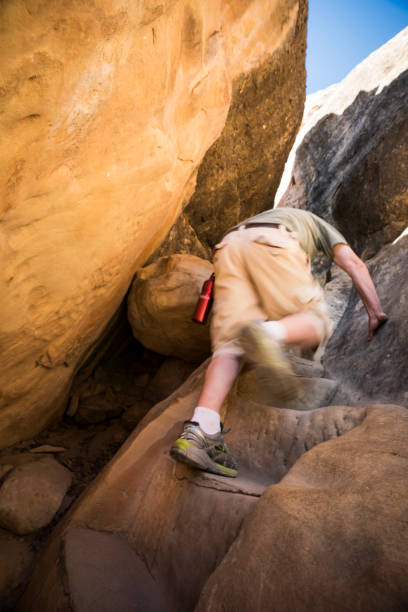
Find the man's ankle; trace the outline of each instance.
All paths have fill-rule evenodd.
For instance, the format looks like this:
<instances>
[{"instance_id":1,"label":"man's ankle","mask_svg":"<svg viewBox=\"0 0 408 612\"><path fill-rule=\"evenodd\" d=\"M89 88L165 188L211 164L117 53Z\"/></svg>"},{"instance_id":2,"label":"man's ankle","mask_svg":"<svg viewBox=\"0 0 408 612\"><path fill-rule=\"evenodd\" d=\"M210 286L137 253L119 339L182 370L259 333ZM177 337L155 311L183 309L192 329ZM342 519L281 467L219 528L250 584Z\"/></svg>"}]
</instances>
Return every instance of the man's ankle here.
<instances>
[{"instance_id":1,"label":"man's ankle","mask_svg":"<svg viewBox=\"0 0 408 612\"><path fill-rule=\"evenodd\" d=\"M220 432L221 428L220 421L220 417L219 413L214 410L203 406L197 406L194 411L193 415L191 419L193 421L198 422L202 430L207 434L212 435Z\"/></svg>"}]
</instances>

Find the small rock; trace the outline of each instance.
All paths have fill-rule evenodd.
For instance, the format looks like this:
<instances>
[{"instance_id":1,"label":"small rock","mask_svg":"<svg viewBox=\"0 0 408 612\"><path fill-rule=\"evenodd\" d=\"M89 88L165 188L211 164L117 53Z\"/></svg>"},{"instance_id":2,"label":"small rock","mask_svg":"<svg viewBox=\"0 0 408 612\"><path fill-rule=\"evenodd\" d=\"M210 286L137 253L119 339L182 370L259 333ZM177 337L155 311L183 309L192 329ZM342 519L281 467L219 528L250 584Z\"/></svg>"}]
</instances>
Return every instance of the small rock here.
<instances>
[{"instance_id":1,"label":"small rock","mask_svg":"<svg viewBox=\"0 0 408 612\"><path fill-rule=\"evenodd\" d=\"M149 400L155 403L158 402L167 397L173 392L184 382L185 382L197 365L189 363L177 358L167 358L162 364L150 382L146 389L144 397Z\"/></svg>"},{"instance_id":2,"label":"small rock","mask_svg":"<svg viewBox=\"0 0 408 612\"><path fill-rule=\"evenodd\" d=\"M200 362L210 354L209 325L198 325L191 320L203 283L213 273L213 267L209 262L192 255L177 255L162 257L153 263L138 270L128 295L128 318L135 338L149 349L163 355L171 356L195 363Z\"/></svg>"},{"instance_id":3,"label":"small rock","mask_svg":"<svg viewBox=\"0 0 408 612\"><path fill-rule=\"evenodd\" d=\"M123 408L117 398L112 393L108 392L93 396L89 396L80 400L78 409L75 415L75 419L79 424L97 423L119 416L123 410Z\"/></svg>"},{"instance_id":4,"label":"small rock","mask_svg":"<svg viewBox=\"0 0 408 612\"><path fill-rule=\"evenodd\" d=\"M89 441L87 450L89 459L95 462L102 460L109 460L114 452L124 442L128 435L128 432L119 420L115 420L111 424L101 431L100 431Z\"/></svg>"},{"instance_id":5,"label":"small rock","mask_svg":"<svg viewBox=\"0 0 408 612\"><path fill-rule=\"evenodd\" d=\"M67 448L48 445L43 445L32 449L30 449L30 452L35 454L38 453L58 453L65 452Z\"/></svg>"},{"instance_id":6,"label":"small rock","mask_svg":"<svg viewBox=\"0 0 408 612\"><path fill-rule=\"evenodd\" d=\"M148 375L147 371L136 376L133 381L134 386L139 387L146 387L149 381L149 373Z\"/></svg>"},{"instance_id":7,"label":"small rock","mask_svg":"<svg viewBox=\"0 0 408 612\"><path fill-rule=\"evenodd\" d=\"M67 414L67 416L71 417L75 416L79 406L79 396L76 392L72 397L69 404L66 414Z\"/></svg>"},{"instance_id":8,"label":"small rock","mask_svg":"<svg viewBox=\"0 0 408 612\"><path fill-rule=\"evenodd\" d=\"M121 420L126 427L135 427L139 423L141 419L145 416L152 406L152 402L146 400L142 400L135 403L131 406L125 410L124 414L122 415Z\"/></svg>"},{"instance_id":9,"label":"small rock","mask_svg":"<svg viewBox=\"0 0 408 612\"><path fill-rule=\"evenodd\" d=\"M16 534L23 535L33 532L47 525L53 518L60 506L66 492L71 484L72 476L68 470L52 458L45 457L14 469L5 481L0 489L0 524Z\"/></svg>"}]
</instances>

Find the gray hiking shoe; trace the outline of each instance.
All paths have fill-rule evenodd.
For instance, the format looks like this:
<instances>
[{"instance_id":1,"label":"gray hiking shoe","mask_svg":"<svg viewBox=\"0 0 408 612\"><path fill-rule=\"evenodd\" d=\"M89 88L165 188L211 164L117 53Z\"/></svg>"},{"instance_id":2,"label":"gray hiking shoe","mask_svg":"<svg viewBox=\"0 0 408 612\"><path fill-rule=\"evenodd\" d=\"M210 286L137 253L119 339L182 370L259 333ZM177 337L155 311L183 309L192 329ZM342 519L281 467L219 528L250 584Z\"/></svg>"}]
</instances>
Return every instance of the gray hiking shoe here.
<instances>
[{"instance_id":1,"label":"gray hiking shoe","mask_svg":"<svg viewBox=\"0 0 408 612\"><path fill-rule=\"evenodd\" d=\"M207 434L203 431L197 422L191 421L185 421L183 434L173 443L170 452L173 457L196 468L223 476L234 477L238 476L237 465L229 453L224 441L224 434L230 430L222 431L213 435Z\"/></svg>"},{"instance_id":2,"label":"gray hiking shoe","mask_svg":"<svg viewBox=\"0 0 408 612\"><path fill-rule=\"evenodd\" d=\"M300 392L300 383L287 361L284 357L279 346L262 327L260 323L254 321L245 325L241 330L240 343L245 355L246 360L257 368L258 379L266 392L270 392L277 400L285 402L292 400L298 397Z\"/></svg>"}]
</instances>

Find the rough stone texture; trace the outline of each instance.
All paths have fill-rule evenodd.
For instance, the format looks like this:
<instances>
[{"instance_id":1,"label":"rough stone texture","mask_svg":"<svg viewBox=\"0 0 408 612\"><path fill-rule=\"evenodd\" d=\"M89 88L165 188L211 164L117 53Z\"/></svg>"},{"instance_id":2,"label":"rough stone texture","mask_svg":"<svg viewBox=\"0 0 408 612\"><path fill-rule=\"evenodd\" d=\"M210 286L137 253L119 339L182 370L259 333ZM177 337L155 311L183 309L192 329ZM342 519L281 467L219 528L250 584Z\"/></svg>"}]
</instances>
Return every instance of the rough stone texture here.
<instances>
[{"instance_id":1,"label":"rough stone texture","mask_svg":"<svg viewBox=\"0 0 408 612\"><path fill-rule=\"evenodd\" d=\"M75 413L75 419L79 424L96 423L101 422L120 415L123 411L123 407L115 401L115 395L104 389L99 393L88 395L79 401L77 410Z\"/></svg>"},{"instance_id":2,"label":"rough stone texture","mask_svg":"<svg viewBox=\"0 0 408 612\"><path fill-rule=\"evenodd\" d=\"M19 535L28 534L44 527L51 521L58 510L72 480L71 472L53 459L45 457L16 468L12 471L0 488L0 525Z\"/></svg>"},{"instance_id":3,"label":"rough stone texture","mask_svg":"<svg viewBox=\"0 0 408 612\"><path fill-rule=\"evenodd\" d=\"M174 358L167 358L162 364L147 386L144 393L144 397L154 403L156 403L166 398L178 388L189 376L195 368L194 364L188 363L180 359Z\"/></svg>"},{"instance_id":4,"label":"rough stone texture","mask_svg":"<svg viewBox=\"0 0 408 612\"><path fill-rule=\"evenodd\" d=\"M241 220L271 207L290 148L299 126L299 110L304 106L304 82L305 26L307 14L307 3L302 1L297 4L295 2L274 2L273 12L276 16L291 7L291 18L296 13L296 18L291 21L284 44L257 69L236 79L233 84L231 104L226 124L222 134L206 154L198 172L196 189L183 214L179 218L157 255L179 252L203 256L203 252L209 253L211 249L226 230ZM232 11L240 12L244 4L235 2Z\"/></svg>"},{"instance_id":5,"label":"rough stone texture","mask_svg":"<svg viewBox=\"0 0 408 612\"><path fill-rule=\"evenodd\" d=\"M140 400L126 409L122 415L121 420L126 427L130 428L134 428L142 419L147 413L153 405L151 401L145 400Z\"/></svg>"},{"instance_id":6,"label":"rough stone texture","mask_svg":"<svg viewBox=\"0 0 408 612\"><path fill-rule=\"evenodd\" d=\"M350 73L342 82L307 97L302 126L289 158L277 197L280 204L304 208L316 213L338 226L355 250L365 258L371 257L385 244L395 239L408 224L408 193L406 179L408 153L408 27L385 45L373 53Z\"/></svg>"},{"instance_id":7,"label":"rough stone texture","mask_svg":"<svg viewBox=\"0 0 408 612\"><path fill-rule=\"evenodd\" d=\"M134 336L146 347L161 354L178 357L187 361L199 362L210 354L209 324L201 325L192 321L194 310L203 284L213 272L213 266L207 261L191 255L174 255L161 258L148 266L139 270L132 285L128 299L128 315Z\"/></svg>"},{"instance_id":8,"label":"rough stone texture","mask_svg":"<svg viewBox=\"0 0 408 612\"><path fill-rule=\"evenodd\" d=\"M339 267L333 264L330 269L330 276L328 281L324 286L324 294L326 302L328 306L330 316L334 330L342 316L347 305L350 295L353 283L349 275Z\"/></svg>"},{"instance_id":9,"label":"rough stone texture","mask_svg":"<svg viewBox=\"0 0 408 612\"><path fill-rule=\"evenodd\" d=\"M222 562L206 584L196 610L216 612L266 610L273 612L318 612L356 610L375 612L401 612L408 607L408 514L406 505L408 468L406 445L408 433L408 410L394 406L376 406L369 409L361 425L339 438L317 446L299 460L278 485L269 487L244 523L239 535Z\"/></svg>"},{"instance_id":10,"label":"rough stone texture","mask_svg":"<svg viewBox=\"0 0 408 612\"><path fill-rule=\"evenodd\" d=\"M237 84L266 73L272 79L284 70L287 54L281 53L299 34L299 49L290 68L301 75L289 120L295 130L303 102L305 17L304 0L254 0L246 2L182 0L153 1L79 0L69 3L18 0L0 4L1 93L0 158L3 173L0 187L2 271L0 290L1 299L0 358L0 448L32 435L61 414L66 402L70 381L123 299L135 269L146 261L163 240L194 191L197 170L207 150L222 133L231 104L252 105L252 98L237 100ZM272 125L269 139L291 140L283 121L280 129ZM285 114L291 106L285 99Z\"/></svg>"},{"instance_id":11,"label":"rough stone texture","mask_svg":"<svg viewBox=\"0 0 408 612\"><path fill-rule=\"evenodd\" d=\"M394 244L385 246L368 264L369 269L377 288L382 305L389 318L386 324L381 328L370 342L366 341L367 333L367 316L362 303L354 290L344 314L326 347L323 362L328 377L341 381L340 394L335 397L333 401L350 401L356 403L365 402L369 400L395 402L408 406L408 371L406 366L408 355L406 333L408 321L408 284L407 280L408 258L408 236L403 236Z\"/></svg>"},{"instance_id":12,"label":"rough stone texture","mask_svg":"<svg viewBox=\"0 0 408 612\"><path fill-rule=\"evenodd\" d=\"M15 606L19 593L19 589L24 583L28 576L28 572L33 560L33 554L28 543L19 538L13 536L5 531L0 530L0 608L3 612L15 610Z\"/></svg>"},{"instance_id":13,"label":"rough stone texture","mask_svg":"<svg viewBox=\"0 0 408 612\"><path fill-rule=\"evenodd\" d=\"M153 408L109 465L93 484L52 538L48 548L36 569L21 605L21 611L49 611L64 610L63 579L58 568L64 565L61 549L61 539L71 528L82 527L96 531L126 534L129 543L142 561L165 597L167 605L163 610L192 610L206 579L217 566L238 534L244 517L250 513L266 486L279 481L305 451L325 440L334 438L359 424L366 414L366 408L330 407L304 412L268 407L231 394L226 404L226 425L233 427L227 442L241 465L238 479L229 479L194 471L172 459L167 452L171 443L180 433L183 421L190 416L201 387L205 363L173 395ZM118 563L112 570L111 583L116 583L123 567Z\"/></svg>"},{"instance_id":14,"label":"rough stone texture","mask_svg":"<svg viewBox=\"0 0 408 612\"><path fill-rule=\"evenodd\" d=\"M199 239L186 214L183 212L178 218L176 222L171 229L166 238L159 248L155 251L149 260L148 263L156 260L161 257L176 254L188 254L197 256L206 259L211 259L211 253L212 249L207 245L202 243Z\"/></svg>"},{"instance_id":15,"label":"rough stone texture","mask_svg":"<svg viewBox=\"0 0 408 612\"><path fill-rule=\"evenodd\" d=\"M101 612L137 612L157 612L169 609L168 605L142 560L137 555L125 539L117 535L83 529L74 528L65 533L63 548L63 557L73 609L77 612L88 612L92 609ZM118 567L122 568L120 572L116 572Z\"/></svg>"}]
</instances>

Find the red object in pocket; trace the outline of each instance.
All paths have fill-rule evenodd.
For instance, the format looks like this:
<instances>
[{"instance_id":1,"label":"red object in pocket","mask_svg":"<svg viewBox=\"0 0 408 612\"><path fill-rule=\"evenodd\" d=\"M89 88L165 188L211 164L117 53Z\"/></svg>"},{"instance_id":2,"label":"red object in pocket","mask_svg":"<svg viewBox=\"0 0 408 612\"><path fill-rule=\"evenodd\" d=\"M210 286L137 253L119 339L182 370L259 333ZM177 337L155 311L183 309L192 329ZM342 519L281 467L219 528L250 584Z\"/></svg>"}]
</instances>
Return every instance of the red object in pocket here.
<instances>
[{"instance_id":1,"label":"red object in pocket","mask_svg":"<svg viewBox=\"0 0 408 612\"><path fill-rule=\"evenodd\" d=\"M213 299L213 289L216 275L212 274L209 279L206 280L203 285L201 291L192 319L195 322L201 324L205 324L209 314L211 307Z\"/></svg>"}]
</instances>

